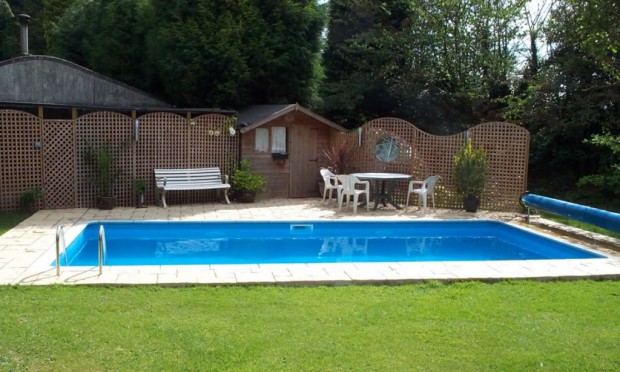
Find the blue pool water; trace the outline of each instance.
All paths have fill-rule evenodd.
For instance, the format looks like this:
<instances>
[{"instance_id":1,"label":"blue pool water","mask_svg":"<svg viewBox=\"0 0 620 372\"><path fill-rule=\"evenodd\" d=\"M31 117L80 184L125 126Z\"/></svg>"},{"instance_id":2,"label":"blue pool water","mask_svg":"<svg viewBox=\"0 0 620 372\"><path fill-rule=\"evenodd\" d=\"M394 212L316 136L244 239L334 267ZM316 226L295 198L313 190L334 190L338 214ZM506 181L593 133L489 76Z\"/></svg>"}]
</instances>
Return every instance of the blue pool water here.
<instances>
[{"instance_id":1,"label":"blue pool water","mask_svg":"<svg viewBox=\"0 0 620 372\"><path fill-rule=\"evenodd\" d=\"M491 221L438 221L370 222L313 221L307 222L104 222L106 240L106 265L163 265L292 263L440 261L534 260L549 259L599 258L603 256L499 222ZM98 243L99 223L89 223L61 257L61 265L80 266L98 266Z\"/></svg>"}]
</instances>

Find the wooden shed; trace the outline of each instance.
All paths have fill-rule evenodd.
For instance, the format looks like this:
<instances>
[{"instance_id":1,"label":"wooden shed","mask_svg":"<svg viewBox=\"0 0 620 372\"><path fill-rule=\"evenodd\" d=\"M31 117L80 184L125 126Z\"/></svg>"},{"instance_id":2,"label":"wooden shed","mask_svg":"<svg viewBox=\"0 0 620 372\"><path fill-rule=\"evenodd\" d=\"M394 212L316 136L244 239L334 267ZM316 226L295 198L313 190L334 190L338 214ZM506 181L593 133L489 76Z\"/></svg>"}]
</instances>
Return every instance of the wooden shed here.
<instances>
[{"instance_id":1,"label":"wooden shed","mask_svg":"<svg viewBox=\"0 0 620 372\"><path fill-rule=\"evenodd\" d=\"M319 162L324 149L328 148L330 144L330 135L333 130L345 133L346 129L315 113L297 104L287 104L283 105L257 105L251 106L239 112L238 123L241 135L240 142L240 159L249 158L254 169L265 176L267 180L267 190L259 195L260 198L271 198L275 197L292 198L313 197L318 195Z\"/></svg>"}]
</instances>

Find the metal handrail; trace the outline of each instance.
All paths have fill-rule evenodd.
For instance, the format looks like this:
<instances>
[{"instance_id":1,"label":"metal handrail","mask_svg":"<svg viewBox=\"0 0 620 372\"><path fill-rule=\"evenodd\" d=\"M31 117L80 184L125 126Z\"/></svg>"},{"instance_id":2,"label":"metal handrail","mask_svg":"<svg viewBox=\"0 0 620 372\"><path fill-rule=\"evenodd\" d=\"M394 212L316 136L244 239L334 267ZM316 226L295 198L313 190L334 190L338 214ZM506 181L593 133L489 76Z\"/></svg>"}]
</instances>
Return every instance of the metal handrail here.
<instances>
[{"instance_id":1,"label":"metal handrail","mask_svg":"<svg viewBox=\"0 0 620 372\"><path fill-rule=\"evenodd\" d=\"M105 260L106 254L106 248L105 231L103 225L100 225L98 240L98 255L99 271L99 275L101 275L102 274L103 266Z\"/></svg>"},{"instance_id":2,"label":"metal handrail","mask_svg":"<svg viewBox=\"0 0 620 372\"><path fill-rule=\"evenodd\" d=\"M64 251L66 250L66 246L64 232L64 226L60 224L57 228L56 233L56 275L60 277L60 243L62 239L63 252ZM66 254L65 257L66 259Z\"/></svg>"}]
</instances>

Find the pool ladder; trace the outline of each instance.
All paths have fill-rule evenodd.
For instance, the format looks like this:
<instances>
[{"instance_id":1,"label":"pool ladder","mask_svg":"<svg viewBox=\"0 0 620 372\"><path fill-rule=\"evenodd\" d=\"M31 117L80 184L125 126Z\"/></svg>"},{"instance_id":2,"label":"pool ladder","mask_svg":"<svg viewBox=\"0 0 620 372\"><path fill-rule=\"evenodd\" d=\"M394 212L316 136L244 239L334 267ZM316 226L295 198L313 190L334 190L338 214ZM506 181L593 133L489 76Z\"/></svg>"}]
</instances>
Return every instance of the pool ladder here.
<instances>
[{"instance_id":1,"label":"pool ladder","mask_svg":"<svg viewBox=\"0 0 620 372\"><path fill-rule=\"evenodd\" d=\"M64 231L64 226L60 224L57 228L56 233L56 276L60 276L60 262L61 242L62 244L62 251L65 252L65 264L67 264L65 236Z\"/></svg>"},{"instance_id":2,"label":"pool ladder","mask_svg":"<svg viewBox=\"0 0 620 372\"><path fill-rule=\"evenodd\" d=\"M64 227L63 225L58 225L56 232L56 276L60 276L60 260L61 246L63 251L65 254L65 265L68 265L67 257L66 252L66 244L65 240ZM106 260L106 248L105 231L103 225L100 225L99 233L98 238L98 261L99 275L101 275L103 270L103 265Z\"/></svg>"},{"instance_id":3,"label":"pool ladder","mask_svg":"<svg viewBox=\"0 0 620 372\"><path fill-rule=\"evenodd\" d=\"M98 238L98 259L99 271L99 275L102 275L103 267L103 265L106 260L106 246L105 231L103 225L100 225L99 233Z\"/></svg>"}]
</instances>

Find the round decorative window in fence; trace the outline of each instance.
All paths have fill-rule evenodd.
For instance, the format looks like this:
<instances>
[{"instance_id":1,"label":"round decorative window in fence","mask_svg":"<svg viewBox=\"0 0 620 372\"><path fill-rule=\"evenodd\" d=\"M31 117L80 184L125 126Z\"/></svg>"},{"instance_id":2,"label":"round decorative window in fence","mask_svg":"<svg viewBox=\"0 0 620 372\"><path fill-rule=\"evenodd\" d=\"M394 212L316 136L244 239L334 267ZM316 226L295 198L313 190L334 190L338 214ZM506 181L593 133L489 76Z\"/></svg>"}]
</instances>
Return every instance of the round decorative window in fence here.
<instances>
[{"instance_id":1,"label":"round decorative window in fence","mask_svg":"<svg viewBox=\"0 0 620 372\"><path fill-rule=\"evenodd\" d=\"M376 144L375 151L375 156L380 160L386 162L391 162L395 160L398 156L400 152L400 146L397 139L389 136L386 136L379 139Z\"/></svg>"}]
</instances>

